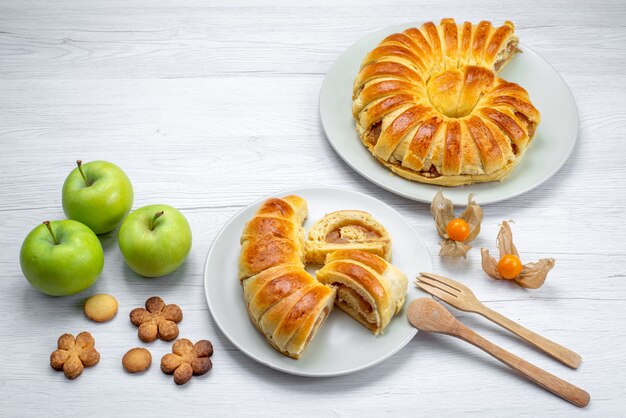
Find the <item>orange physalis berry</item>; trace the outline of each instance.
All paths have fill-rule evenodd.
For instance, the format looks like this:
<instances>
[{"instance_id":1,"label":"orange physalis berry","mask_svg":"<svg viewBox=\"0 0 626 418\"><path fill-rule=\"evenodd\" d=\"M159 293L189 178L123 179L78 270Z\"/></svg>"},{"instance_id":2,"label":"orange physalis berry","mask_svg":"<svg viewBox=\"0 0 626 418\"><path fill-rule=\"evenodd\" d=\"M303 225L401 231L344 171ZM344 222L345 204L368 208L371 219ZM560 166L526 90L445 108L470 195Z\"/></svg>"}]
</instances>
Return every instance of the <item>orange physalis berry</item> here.
<instances>
[{"instance_id":1,"label":"orange physalis berry","mask_svg":"<svg viewBox=\"0 0 626 418\"><path fill-rule=\"evenodd\" d=\"M519 276L522 270L522 265L521 261L517 256L509 254L502 257L499 261L497 265L497 269L500 275L505 279L510 280L514 279Z\"/></svg>"},{"instance_id":2,"label":"orange physalis berry","mask_svg":"<svg viewBox=\"0 0 626 418\"><path fill-rule=\"evenodd\" d=\"M446 228L446 232L450 239L460 242L465 241L469 237L470 233L470 227L468 223L464 220L460 218L456 218L449 222Z\"/></svg>"}]
</instances>

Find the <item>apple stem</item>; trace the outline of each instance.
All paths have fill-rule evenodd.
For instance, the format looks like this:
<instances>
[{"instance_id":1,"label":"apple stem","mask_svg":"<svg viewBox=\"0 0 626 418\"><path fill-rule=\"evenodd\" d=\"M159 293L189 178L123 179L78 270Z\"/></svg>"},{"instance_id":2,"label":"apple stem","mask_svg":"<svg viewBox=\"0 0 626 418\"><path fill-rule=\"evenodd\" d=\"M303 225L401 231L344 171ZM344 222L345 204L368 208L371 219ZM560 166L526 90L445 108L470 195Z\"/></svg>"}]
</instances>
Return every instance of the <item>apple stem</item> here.
<instances>
[{"instance_id":1,"label":"apple stem","mask_svg":"<svg viewBox=\"0 0 626 418\"><path fill-rule=\"evenodd\" d=\"M59 245L59 243L53 231L49 221L44 221L43 224L46 225L47 228L55 243L55 245Z\"/></svg>"},{"instance_id":2,"label":"apple stem","mask_svg":"<svg viewBox=\"0 0 626 418\"><path fill-rule=\"evenodd\" d=\"M82 166L82 160L77 160L76 163L78 167L78 169L85 182L85 184L89 187L91 184L87 179L83 171Z\"/></svg>"},{"instance_id":3,"label":"apple stem","mask_svg":"<svg viewBox=\"0 0 626 418\"><path fill-rule=\"evenodd\" d=\"M155 223L159 217L163 215L164 213L164 211L159 211L161 212L157 212L154 216L151 223L151 228L149 229L154 230L155 228Z\"/></svg>"}]
</instances>

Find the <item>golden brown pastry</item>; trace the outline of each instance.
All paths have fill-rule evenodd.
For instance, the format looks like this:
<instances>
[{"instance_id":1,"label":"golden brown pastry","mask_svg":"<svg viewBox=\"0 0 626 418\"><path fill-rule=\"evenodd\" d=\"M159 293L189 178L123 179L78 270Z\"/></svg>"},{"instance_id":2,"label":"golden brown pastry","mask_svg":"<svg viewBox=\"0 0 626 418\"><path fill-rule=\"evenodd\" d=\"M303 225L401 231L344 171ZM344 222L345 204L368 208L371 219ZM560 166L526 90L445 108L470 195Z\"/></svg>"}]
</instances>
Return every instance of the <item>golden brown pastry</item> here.
<instances>
[{"instance_id":1,"label":"golden brown pastry","mask_svg":"<svg viewBox=\"0 0 626 418\"><path fill-rule=\"evenodd\" d=\"M242 248L239 263L239 273L248 312L253 323L276 350L298 360L312 340L332 309L336 293L336 289L321 284L304 270L304 230L302 224L307 215L306 201L296 196L288 196L281 199L273 198L265 201L252 219L246 224L241 238Z\"/></svg>"},{"instance_id":2,"label":"golden brown pastry","mask_svg":"<svg viewBox=\"0 0 626 418\"><path fill-rule=\"evenodd\" d=\"M244 279L276 265L286 264L299 266L303 267L304 249L304 232L303 223L307 216L308 212L306 201L298 196L287 196L281 199L273 197L264 202L255 215L246 225L241 237L242 248L239 261L239 278Z\"/></svg>"},{"instance_id":3,"label":"golden brown pastry","mask_svg":"<svg viewBox=\"0 0 626 418\"><path fill-rule=\"evenodd\" d=\"M405 300L408 280L402 272L382 258L368 252L357 250L340 250L328 255L324 267L316 273L318 281L337 287L337 297L335 301L336 306L344 311L366 327L375 335L381 334L393 316L401 310Z\"/></svg>"},{"instance_id":4,"label":"golden brown pastry","mask_svg":"<svg viewBox=\"0 0 626 418\"><path fill-rule=\"evenodd\" d=\"M306 254L306 263L323 264L327 254L342 249L363 250L377 255L389 261L391 256L391 239L386 229L367 212L352 210L343 210L328 214L313 225L308 235L308 239L305 244Z\"/></svg>"},{"instance_id":5,"label":"golden brown pastry","mask_svg":"<svg viewBox=\"0 0 626 418\"><path fill-rule=\"evenodd\" d=\"M448 186L503 180L522 159L540 121L539 111L533 106L526 91L518 85L495 76L517 52L518 39L511 21L495 28L490 22L457 24L453 19L443 19L439 26L431 22L389 36L365 57L354 83L353 98L353 112L358 133L363 143L380 162L402 177L419 182Z\"/></svg>"}]
</instances>

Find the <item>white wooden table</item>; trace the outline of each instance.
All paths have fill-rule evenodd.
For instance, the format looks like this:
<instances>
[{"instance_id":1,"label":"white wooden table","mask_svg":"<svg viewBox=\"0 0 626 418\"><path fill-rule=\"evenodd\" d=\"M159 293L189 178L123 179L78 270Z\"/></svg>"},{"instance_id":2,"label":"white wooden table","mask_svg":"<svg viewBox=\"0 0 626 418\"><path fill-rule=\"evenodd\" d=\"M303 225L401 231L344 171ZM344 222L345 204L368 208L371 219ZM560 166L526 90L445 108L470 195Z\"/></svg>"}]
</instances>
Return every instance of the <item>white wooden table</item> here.
<instances>
[{"instance_id":1,"label":"white wooden table","mask_svg":"<svg viewBox=\"0 0 626 418\"><path fill-rule=\"evenodd\" d=\"M253 416L415 416L419 415L624 416L626 391L626 310L625 265L626 162L623 151L626 128L626 7L621 1L595 2L500 1L466 0L421 4L414 1L322 0L305 2L271 1L98 1L3 0L0 5L0 416ZM438 19L449 15L466 20L514 20L522 41L550 60L570 85L580 111L580 135L576 149L563 169L543 186L518 198L486 207L483 232L475 245L493 247L499 221L513 218L516 243L528 260L553 255L558 261L545 286L533 292L488 279L481 273L478 252L474 251L467 262L442 262L437 255L438 241L427 206L400 198L363 180L335 155L323 135L318 116L318 94L324 74L341 51L370 32L399 22ZM593 398L587 410L580 410L520 378L484 353L452 338L421 333L403 350L375 368L338 378L316 379L288 376L256 363L239 352L218 330L209 314L203 292L202 264L216 232L234 213L258 198L278 190L313 184L343 187L365 192L393 205L421 231L437 272L464 279L487 305L582 354L580 370L571 371L479 317L456 312L461 320L503 347L588 390ZM180 208L190 221L194 236L193 250L184 266L169 277L151 280L138 277L125 266L118 249L116 231L102 237L106 264L100 280L89 290L73 297L49 298L30 287L21 274L18 258L21 242L30 229L45 219L62 219L61 188L63 180L77 159L114 161L127 172L135 187L135 208L162 201ZM184 309L181 336L214 341L214 371L179 388L159 370L158 361L171 345L159 342L149 345L155 362L142 377L124 373L120 360L127 349L141 344L126 315L155 293ZM60 334L91 330L103 359L74 382L49 368L49 356ZM85 296L102 292L115 294L121 306L117 318L108 324L93 324L80 313Z\"/></svg>"}]
</instances>

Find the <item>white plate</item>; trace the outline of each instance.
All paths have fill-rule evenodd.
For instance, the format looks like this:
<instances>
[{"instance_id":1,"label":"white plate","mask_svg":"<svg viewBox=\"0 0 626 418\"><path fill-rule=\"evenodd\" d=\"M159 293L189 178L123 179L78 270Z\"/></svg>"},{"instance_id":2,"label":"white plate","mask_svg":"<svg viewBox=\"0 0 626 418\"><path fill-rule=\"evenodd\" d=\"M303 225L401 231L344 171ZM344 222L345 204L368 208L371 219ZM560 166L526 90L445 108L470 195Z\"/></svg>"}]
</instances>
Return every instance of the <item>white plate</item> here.
<instances>
[{"instance_id":1,"label":"white plate","mask_svg":"<svg viewBox=\"0 0 626 418\"><path fill-rule=\"evenodd\" d=\"M375 337L361 325L338 309L334 309L322 328L301 358L296 361L275 351L254 327L247 314L238 277L238 260L240 249L240 236L246 222L254 215L263 199L256 202L235 215L216 236L207 257L204 273L205 292L209 308L218 327L237 348L253 359L272 368L293 374L307 376L332 376L350 373L372 366L389 357L406 345L417 332L408 322L405 312L408 302L425 294L411 285L418 272L432 269L427 249L412 226L395 210L378 200L363 194L352 191L332 188L304 188L284 191L273 195L279 197L294 193L308 201L309 216L305 224L307 231L314 222L330 212L345 209L357 209L369 212L386 227L392 238L392 262L404 272L409 279L407 302L404 309L390 322L383 336Z\"/></svg>"},{"instance_id":2,"label":"white plate","mask_svg":"<svg viewBox=\"0 0 626 418\"><path fill-rule=\"evenodd\" d=\"M575 145L578 129L578 116L574 99L566 83L551 65L523 43L520 47L523 53L517 54L500 75L504 79L518 83L528 91L533 103L541 113L542 118L536 137L522 161L508 178L502 182L486 183L445 189L445 196L458 205L466 204L468 193L475 193L477 202L484 204L505 200L526 192L540 185L556 173L566 161ZM357 42L340 55L327 74L320 93L320 111L323 128L331 145L344 161L364 177L376 184L394 193L414 200L429 203L440 187L409 181L394 174L378 162L362 144L356 132L355 123L351 111L353 82L364 56L386 36L421 24L405 24L387 28Z\"/></svg>"}]
</instances>

